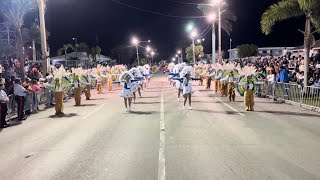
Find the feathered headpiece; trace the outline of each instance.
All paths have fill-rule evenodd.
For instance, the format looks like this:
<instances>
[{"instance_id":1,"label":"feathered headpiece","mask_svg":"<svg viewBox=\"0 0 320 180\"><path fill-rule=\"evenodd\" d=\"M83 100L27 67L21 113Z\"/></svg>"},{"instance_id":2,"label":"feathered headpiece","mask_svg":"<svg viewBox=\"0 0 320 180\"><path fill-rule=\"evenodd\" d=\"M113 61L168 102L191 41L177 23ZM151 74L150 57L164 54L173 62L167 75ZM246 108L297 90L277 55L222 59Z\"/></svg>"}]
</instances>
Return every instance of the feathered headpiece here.
<instances>
[{"instance_id":1,"label":"feathered headpiece","mask_svg":"<svg viewBox=\"0 0 320 180\"><path fill-rule=\"evenodd\" d=\"M188 73L190 77L193 78L195 77L195 72L193 68L194 67L189 66L185 66L180 73L180 78L182 78L186 76Z\"/></svg>"},{"instance_id":2,"label":"feathered headpiece","mask_svg":"<svg viewBox=\"0 0 320 180\"><path fill-rule=\"evenodd\" d=\"M132 74L133 74L134 77L138 78L142 78L143 76L140 71L136 68L133 68L128 71Z\"/></svg>"},{"instance_id":3,"label":"feathered headpiece","mask_svg":"<svg viewBox=\"0 0 320 180\"><path fill-rule=\"evenodd\" d=\"M134 80L134 75L128 71L125 71L120 75L119 80L121 82L126 80L124 78L127 76L129 76L129 80Z\"/></svg>"}]
</instances>

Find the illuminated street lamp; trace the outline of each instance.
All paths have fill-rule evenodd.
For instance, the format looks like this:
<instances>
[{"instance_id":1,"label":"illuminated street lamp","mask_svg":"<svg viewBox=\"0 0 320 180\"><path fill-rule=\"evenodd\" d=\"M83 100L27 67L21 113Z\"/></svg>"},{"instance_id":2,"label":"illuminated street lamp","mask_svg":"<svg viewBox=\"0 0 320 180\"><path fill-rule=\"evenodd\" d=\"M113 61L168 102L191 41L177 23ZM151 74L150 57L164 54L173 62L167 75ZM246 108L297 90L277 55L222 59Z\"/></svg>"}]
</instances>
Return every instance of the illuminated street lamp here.
<instances>
[{"instance_id":1,"label":"illuminated street lamp","mask_svg":"<svg viewBox=\"0 0 320 180\"><path fill-rule=\"evenodd\" d=\"M153 58L155 54L155 52L153 51L151 51L152 62L153 64Z\"/></svg>"},{"instance_id":2,"label":"illuminated street lamp","mask_svg":"<svg viewBox=\"0 0 320 180\"><path fill-rule=\"evenodd\" d=\"M131 43L132 41L133 46L134 44L136 48L136 52L138 64L138 67L140 63L139 56L139 52L138 48L139 40L135 37L133 37Z\"/></svg>"},{"instance_id":3,"label":"illuminated street lamp","mask_svg":"<svg viewBox=\"0 0 320 180\"><path fill-rule=\"evenodd\" d=\"M152 51L151 50L151 49L148 45L146 48L147 53L148 52Z\"/></svg>"},{"instance_id":4,"label":"illuminated street lamp","mask_svg":"<svg viewBox=\"0 0 320 180\"><path fill-rule=\"evenodd\" d=\"M174 62L176 59L177 58L172 58L172 62Z\"/></svg>"}]
</instances>

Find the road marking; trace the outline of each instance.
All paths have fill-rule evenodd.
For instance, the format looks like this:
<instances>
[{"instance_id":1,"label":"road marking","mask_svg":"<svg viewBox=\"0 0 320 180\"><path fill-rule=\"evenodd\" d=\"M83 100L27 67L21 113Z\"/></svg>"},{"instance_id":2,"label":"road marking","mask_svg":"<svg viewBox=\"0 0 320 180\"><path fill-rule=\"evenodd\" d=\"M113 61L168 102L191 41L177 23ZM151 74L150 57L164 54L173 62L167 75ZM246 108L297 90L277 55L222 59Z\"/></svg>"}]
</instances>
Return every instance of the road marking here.
<instances>
[{"instance_id":1,"label":"road marking","mask_svg":"<svg viewBox=\"0 0 320 180\"><path fill-rule=\"evenodd\" d=\"M237 110L226 103L221 100L220 98L216 97L215 98L226 106L228 107L235 112L244 117L246 116L242 113L241 113Z\"/></svg>"},{"instance_id":2,"label":"road marking","mask_svg":"<svg viewBox=\"0 0 320 180\"><path fill-rule=\"evenodd\" d=\"M158 180L165 180L165 130L164 113L164 90L162 85L161 98L160 115L160 135L159 152L159 156L158 173Z\"/></svg>"},{"instance_id":3,"label":"road marking","mask_svg":"<svg viewBox=\"0 0 320 180\"><path fill-rule=\"evenodd\" d=\"M83 117L82 119L87 119L87 118L95 113L101 109L105 104L101 104L98 108L94 110L90 113Z\"/></svg>"}]
</instances>

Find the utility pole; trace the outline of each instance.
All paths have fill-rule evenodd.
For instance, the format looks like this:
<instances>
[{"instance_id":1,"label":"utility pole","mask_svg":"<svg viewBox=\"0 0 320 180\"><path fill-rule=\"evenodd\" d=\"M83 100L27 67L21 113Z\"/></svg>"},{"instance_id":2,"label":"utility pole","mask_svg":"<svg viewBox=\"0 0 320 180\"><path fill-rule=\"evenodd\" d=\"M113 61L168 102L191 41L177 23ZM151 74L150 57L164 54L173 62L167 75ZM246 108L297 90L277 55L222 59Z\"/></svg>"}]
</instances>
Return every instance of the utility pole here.
<instances>
[{"instance_id":1,"label":"utility pole","mask_svg":"<svg viewBox=\"0 0 320 180\"><path fill-rule=\"evenodd\" d=\"M43 69L44 75L48 72L50 71L50 60L48 56L47 43L46 37L47 37L46 33L45 16L45 7L44 0L38 0L39 15L40 23L41 42L42 58Z\"/></svg>"}]
</instances>

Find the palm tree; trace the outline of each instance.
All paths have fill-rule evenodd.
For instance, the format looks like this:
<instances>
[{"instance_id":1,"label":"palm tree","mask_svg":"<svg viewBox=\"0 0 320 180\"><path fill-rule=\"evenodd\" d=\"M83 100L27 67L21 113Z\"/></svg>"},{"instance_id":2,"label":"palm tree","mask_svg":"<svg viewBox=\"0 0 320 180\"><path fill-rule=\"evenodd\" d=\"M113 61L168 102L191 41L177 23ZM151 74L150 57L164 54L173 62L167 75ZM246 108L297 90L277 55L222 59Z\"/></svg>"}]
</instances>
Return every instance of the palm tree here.
<instances>
[{"instance_id":1,"label":"palm tree","mask_svg":"<svg viewBox=\"0 0 320 180\"><path fill-rule=\"evenodd\" d=\"M62 52L64 52L65 58L66 61L67 59L67 53L68 49L70 49L74 50L74 49L73 45L69 44L64 44L63 47L58 50L58 55L61 56L62 54Z\"/></svg>"},{"instance_id":2,"label":"palm tree","mask_svg":"<svg viewBox=\"0 0 320 180\"><path fill-rule=\"evenodd\" d=\"M16 42L17 46L18 56L20 60L21 65L20 69L21 75L23 82L25 79L24 64L23 49L23 45L21 28L24 24L24 19L27 13L37 8L37 5L36 0L0 0L0 10L3 15L7 21L9 21L15 27L17 35Z\"/></svg>"},{"instance_id":3,"label":"palm tree","mask_svg":"<svg viewBox=\"0 0 320 180\"><path fill-rule=\"evenodd\" d=\"M312 44L313 34L319 31L320 25L320 0L282 0L277 3L270 6L263 14L261 20L261 29L263 33L267 35L271 33L272 28L275 24L277 22L296 17L301 17L302 15L305 19L305 31L298 30L303 33L304 37L304 55L305 59L304 66L304 85L306 86L308 85L309 69L309 65L310 59L309 54ZM317 29L312 32L312 26Z\"/></svg>"},{"instance_id":4,"label":"palm tree","mask_svg":"<svg viewBox=\"0 0 320 180\"><path fill-rule=\"evenodd\" d=\"M94 47L92 47L91 50L91 54L94 64L95 66L96 64L97 56L100 56L101 54L101 48L98 46Z\"/></svg>"},{"instance_id":5,"label":"palm tree","mask_svg":"<svg viewBox=\"0 0 320 180\"><path fill-rule=\"evenodd\" d=\"M232 23L236 21L237 19L237 18L230 9L229 9L227 4L224 4L223 7L223 11L221 15L221 27L229 36L232 31ZM218 12L218 8L220 7L216 6L200 4L199 6L198 4L198 8L205 16L209 16L212 12Z\"/></svg>"}]
</instances>

